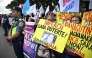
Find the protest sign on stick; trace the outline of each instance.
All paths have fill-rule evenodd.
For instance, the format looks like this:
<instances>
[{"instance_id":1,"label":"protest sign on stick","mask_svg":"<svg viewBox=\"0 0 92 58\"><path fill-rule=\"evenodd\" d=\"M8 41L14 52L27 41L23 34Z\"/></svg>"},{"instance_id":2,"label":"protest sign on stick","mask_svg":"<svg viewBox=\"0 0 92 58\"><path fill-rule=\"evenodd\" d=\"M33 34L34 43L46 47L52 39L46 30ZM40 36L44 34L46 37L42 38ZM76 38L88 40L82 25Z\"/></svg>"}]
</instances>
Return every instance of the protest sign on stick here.
<instances>
[{"instance_id":1,"label":"protest sign on stick","mask_svg":"<svg viewBox=\"0 0 92 58\"><path fill-rule=\"evenodd\" d=\"M63 26L64 22L69 22L74 15L80 16L81 18L82 14L81 12L57 12L56 14L56 18L57 22L62 24Z\"/></svg>"}]
</instances>

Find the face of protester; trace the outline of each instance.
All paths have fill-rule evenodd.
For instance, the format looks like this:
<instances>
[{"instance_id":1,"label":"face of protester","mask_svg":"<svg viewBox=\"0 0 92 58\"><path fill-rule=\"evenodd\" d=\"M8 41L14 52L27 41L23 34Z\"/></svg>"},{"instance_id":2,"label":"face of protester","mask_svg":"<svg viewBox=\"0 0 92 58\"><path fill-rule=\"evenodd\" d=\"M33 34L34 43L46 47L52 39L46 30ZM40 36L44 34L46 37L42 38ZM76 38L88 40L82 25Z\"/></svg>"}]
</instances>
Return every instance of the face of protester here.
<instances>
[{"instance_id":1,"label":"face of protester","mask_svg":"<svg viewBox=\"0 0 92 58\"><path fill-rule=\"evenodd\" d=\"M47 20L52 21L53 21L53 19L50 15L49 17L48 15Z\"/></svg>"},{"instance_id":2,"label":"face of protester","mask_svg":"<svg viewBox=\"0 0 92 58\"><path fill-rule=\"evenodd\" d=\"M38 25L39 19L36 19L35 21L35 25Z\"/></svg>"},{"instance_id":3,"label":"face of protester","mask_svg":"<svg viewBox=\"0 0 92 58\"><path fill-rule=\"evenodd\" d=\"M20 14L21 13L15 10L12 10L12 16L16 18L16 16L17 18Z\"/></svg>"},{"instance_id":4,"label":"face of protester","mask_svg":"<svg viewBox=\"0 0 92 58\"><path fill-rule=\"evenodd\" d=\"M76 24L80 24L79 18L75 17L73 17L71 22Z\"/></svg>"},{"instance_id":5,"label":"face of protester","mask_svg":"<svg viewBox=\"0 0 92 58\"><path fill-rule=\"evenodd\" d=\"M53 42L54 38L54 35L50 34L47 39L47 42Z\"/></svg>"}]
</instances>

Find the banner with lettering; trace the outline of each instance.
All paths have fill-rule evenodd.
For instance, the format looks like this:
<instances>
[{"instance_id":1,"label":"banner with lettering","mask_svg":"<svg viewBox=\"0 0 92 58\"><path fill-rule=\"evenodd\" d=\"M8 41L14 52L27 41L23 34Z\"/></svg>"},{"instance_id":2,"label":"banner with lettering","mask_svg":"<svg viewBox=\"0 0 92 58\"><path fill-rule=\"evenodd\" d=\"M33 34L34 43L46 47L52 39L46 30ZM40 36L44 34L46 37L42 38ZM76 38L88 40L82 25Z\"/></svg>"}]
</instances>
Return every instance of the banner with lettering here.
<instances>
[{"instance_id":1,"label":"banner with lettering","mask_svg":"<svg viewBox=\"0 0 92 58\"><path fill-rule=\"evenodd\" d=\"M26 24L24 30L24 43L23 50L24 48L24 53L31 58L35 58L36 57L36 53L38 44L32 40L32 36L34 35L34 22L26 22Z\"/></svg>"},{"instance_id":2,"label":"banner with lettering","mask_svg":"<svg viewBox=\"0 0 92 58\"><path fill-rule=\"evenodd\" d=\"M61 24L60 24L46 20L41 19L38 24L36 31L32 39L40 44L41 44L47 47L59 52L62 53L64 49L69 36L70 32L71 29L67 27L62 27Z\"/></svg>"},{"instance_id":3,"label":"banner with lettering","mask_svg":"<svg viewBox=\"0 0 92 58\"><path fill-rule=\"evenodd\" d=\"M60 12L79 12L79 1L81 0L59 0L60 10Z\"/></svg>"},{"instance_id":4,"label":"banner with lettering","mask_svg":"<svg viewBox=\"0 0 92 58\"><path fill-rule=\"evenodd\" d=\"M66 49L72 52L77 54L83 58L92 58L92 27L84 26L76 24L66 22L65 25L66 26L72 29L72 31L70 33L69 39L66 45Z\"/></svg>"},{"instance_id":5,"label":"banner with lettering","mask_svg":"<svg viewBox=\"0 0 92 58\"><path fill-rule=\"evenodd\" d=\"M70 22L71 18L75 15L80 16L81 18L82 14L81 12L57 12L56 14L56 18L57 22L62 24L62 25L66 22Z\"/></svg>"}]
</instances>

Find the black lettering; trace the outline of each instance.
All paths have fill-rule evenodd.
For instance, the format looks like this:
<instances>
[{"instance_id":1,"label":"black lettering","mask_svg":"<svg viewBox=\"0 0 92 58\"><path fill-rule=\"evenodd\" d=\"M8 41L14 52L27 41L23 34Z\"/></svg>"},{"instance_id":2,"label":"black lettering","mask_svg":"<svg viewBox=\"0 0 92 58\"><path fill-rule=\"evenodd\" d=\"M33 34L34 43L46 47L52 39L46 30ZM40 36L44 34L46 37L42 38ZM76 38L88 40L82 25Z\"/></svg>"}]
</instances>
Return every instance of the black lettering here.
<instances>
[{"instance_id":1,"label":"black lettering","mask_svg":"<svg viewBox=\"0 0 92 58\"><path fill-rule=\"evenodd\" d=\"M79 51L81 47L81 46L80 42L79 45L78 43L76 47Z\"/></svg>"},{"instance_id":2,"label":"black lettering","mask_svg":"<svg viewBox=\"0 0 92 58\"><path fill-rule=\"evenodd\" d=\"M81 34L81 38L86 40L87 42L88 40L89 37L85 36L87 35Z\"/></svg>"},{"instance_id":3,"label":"black lettering","mask_svg":"<svg viewBox=\"0 0 92 58\"><path fill-rule=\"evenodd\" d=\"M65 35L65 36L66 37L68 34Z\"/></svg>"},{"instance_id":4,"label":"black lettering","mask_svg":"<svg viewBox=\"0 0 92 58\"><path fill-rule=\"evenodd\" d=\"M65 32L62 31L62 32L61 36L64 37L65 37L64 34L65 36Z\"/></svg>"},{"instance_id":5,"label":"black lettering","mask_svg":"<svg viewBox=\"0 0 92 58\"><path fill-rule=\"evenodd\" d=\"M62 31L54 28L52 28L48 26L47 29L47 30L56 34L60 35L60 36L65 38L67 35L68 34L64 34L66 33Z\"/></svg>"},{"instance_id":6,"label":"black lettering","mask_svg":"<svg viewBox=\"0 0 92 58\"><path fill-rule=\"evenodd\" d=\"M55 34L59 34L57 29L53 28L54 31L53 31Z\"/></svg>"},{"instance_id":7,"label":"black lettering","mask_svg":"<svg viewBox=\"0 0 92 58\"><path fill-rule=\"evenodd\" d=\"M80 33L75 32L76 35L74 36L80 37Z\"/></svg>"},{"instance_id":8,"label":"black lettering","mask_svg":"<svg viewBox=\"0 0 92 58\"><path fill-rule=\"evenodd\" d=\"M90 49L92 53L92 45L88 48L89 51Z\"/></svg>"},{"instance_id":9,"label":"black lettering","mask_svg":"<svg viewBox=\"0 0 92 58\"><path fill-rule=\"evenodd\" d=\"M80 42L82 45L83 46L87 48L92 51L92 45L91 44L90 41L81 40ZM90 44L91 46L90 48Z\"/></svg>"},{"instance_id":10,"label":"black lettering","mask_svg":"<svg viewBox=\"0 0 92 58\"><path fill-rule=\"evenodd\" d=\"M69 45L73 47L74 47L74 42L71 42L71 40Z\"/></svg>"},{"instance_id":11,"label":"black lettering","mask_svg":"<svg viewBox=\"0 0 92 58\"><path fill-rule=\"evenodd\" d=\"M74 51L74 48L72 46L68 45L66 45L66 47L69 51L70 50Z\"/></svg>"},{"instance_id":12,"label":"black lettering","mask_svg":"<svg viewBox=\"0 0 92 58\"><path fill-rule=\"evenodd\" d=\"M48 31L52 31L51 27L48 26L47 29Z\"/></svg>"},{"instance_id":13,"label":"black lettering","mask_svg":"<svg viewBox=\"0 0 92 58\"><path fill-rule=\"evenodd\" d=\"M92 44L92 35L89 40Z\"/></svg>"},{"instance_id":14,"label":"black lettering","mask_svg":"<svg viewBox=\"0 0 92 58\"><path fill-rule=\"evenodd\" d=\"M78 43L80 44L78 44L74 42L71 42L71 40L69 45L72 47L77 49L81 51L83 48L82 44Z\"/></svg>"},{"instance_id":15,"label":"black lettering","mask_svg":"<svg viewBox=\"0 0 92 58\"><path fill-rule=\"evenodd\" d=\"M83 41L81 42L83 46L84 45L87 49L88 47L90 44L90 42L89 41Z\"/></svg>"},{"instance_id":16,"label":"black lettering","mask_svg":"<svg viewBox=\"0 0 92 58\"><path fill-rule=\"evenodd\" d=\"M84 44L84 40L82 40L79 42L83 45Z\"/></svg>"},{"instance_id":17,"label":"black lettering","mask_svg":"<svg viewBox=\"0 0 92 58\"><path fill-rule=\"evenodd\" d=\"M40 25L40 24L36 27L39 28L46 29L46 26L44 25Z\"/></svg>"},{"instance_id":18,"label":"black lettering","mask_svg":"<svg viewBox=\"0 0 92 58\"><path fill-rule=\"evenodd\" d=\"M70 34L71 35L78 37L82 39L86 39L84 40L88 41L89 36L86 36L86 35L75 32L71 31Z\"/></svg>"}]
</instances>

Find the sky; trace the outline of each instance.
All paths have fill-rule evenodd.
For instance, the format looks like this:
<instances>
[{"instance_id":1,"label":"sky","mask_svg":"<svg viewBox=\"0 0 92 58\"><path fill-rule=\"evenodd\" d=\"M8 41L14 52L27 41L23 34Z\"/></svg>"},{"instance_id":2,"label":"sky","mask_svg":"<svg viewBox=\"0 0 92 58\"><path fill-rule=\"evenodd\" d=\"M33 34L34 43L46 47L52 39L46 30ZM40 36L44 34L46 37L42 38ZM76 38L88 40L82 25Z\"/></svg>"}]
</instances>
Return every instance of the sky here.
<instances>
[{"instance_id":1,"label":"sky","mask_svg":"<svg viewBox=\"0 0 92 58\"><path fill-rule=\"evenodd\" d=\"M5 6L6 6L13 0L0 0L0 13L8 14L12 12L10 10L5 8Z\"/></svg>"}]
</instances>

